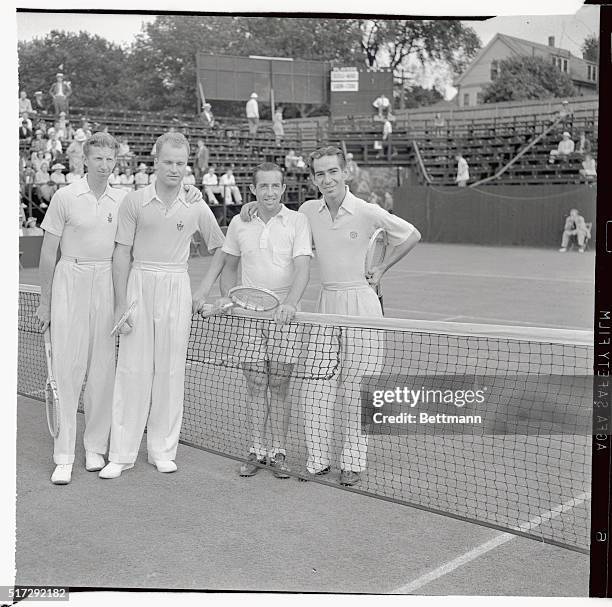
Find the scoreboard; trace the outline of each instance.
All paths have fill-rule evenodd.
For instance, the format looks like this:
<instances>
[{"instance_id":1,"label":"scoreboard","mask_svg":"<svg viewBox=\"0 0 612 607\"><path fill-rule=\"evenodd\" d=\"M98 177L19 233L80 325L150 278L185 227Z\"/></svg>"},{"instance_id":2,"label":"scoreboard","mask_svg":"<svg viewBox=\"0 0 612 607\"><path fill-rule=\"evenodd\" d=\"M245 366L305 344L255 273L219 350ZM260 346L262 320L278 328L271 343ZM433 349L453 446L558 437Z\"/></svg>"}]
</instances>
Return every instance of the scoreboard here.
<instances>
[{"instance_id":1,"label":"scoreboard","mask_svg":"<svg viewBox=\"0 0 612 607\"><path fill-rule=\"evenodd\" d=\"M330 109L332 117L344 117L354 115L366 115L375 113L376 111L372 104L377 97L384 93L390 100L393 100L393 74L391 70L360 70L355 67L343 67L330 70Z\"/></svg>"}]
</instances>

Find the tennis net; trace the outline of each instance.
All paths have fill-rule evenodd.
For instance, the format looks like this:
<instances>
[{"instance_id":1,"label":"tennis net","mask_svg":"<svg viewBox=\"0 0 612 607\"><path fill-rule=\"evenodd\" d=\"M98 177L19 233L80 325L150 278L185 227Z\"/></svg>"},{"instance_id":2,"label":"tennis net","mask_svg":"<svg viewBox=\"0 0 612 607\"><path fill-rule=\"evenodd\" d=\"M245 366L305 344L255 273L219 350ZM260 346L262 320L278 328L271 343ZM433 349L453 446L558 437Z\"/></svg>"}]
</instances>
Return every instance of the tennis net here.
<instances>
[{"instance_id":1,"label":"tennis net","mask_svg":"<svg viewBox=\"0 0 612 607\"><path fill-rule=\"evenodd\" d=\"M592 334L588 332L473 325L305 314L280 330L270 319L238 314L193 319L186 364L185 403L181 442L239 460L246 460L255 441L251 425L259 393L267 407L262 425L282 436L282 424L274 407L280 401L288 404L288 430L284 445L291 474L338 487L338 469L362 470L359 483L346 489L510 532L585 553L589 549L592 411ZM19 298L18 393L36 399L43 399L46 370L42 335L37 332L35 312L39 297L38 287L20 286ZM332 471L323 476L309 474L330 463Z\"/></svg>"}]
</instances>

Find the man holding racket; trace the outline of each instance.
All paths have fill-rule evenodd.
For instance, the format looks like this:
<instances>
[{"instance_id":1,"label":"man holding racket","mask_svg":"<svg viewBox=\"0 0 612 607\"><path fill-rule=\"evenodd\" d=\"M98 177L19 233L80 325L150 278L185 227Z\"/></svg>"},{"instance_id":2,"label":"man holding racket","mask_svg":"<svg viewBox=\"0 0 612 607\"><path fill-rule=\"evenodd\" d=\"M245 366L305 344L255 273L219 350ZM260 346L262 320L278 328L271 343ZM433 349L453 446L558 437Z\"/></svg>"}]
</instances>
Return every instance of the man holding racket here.
<instances>
[{"instance_id":1,"label":"man holding racket","mask_svg":"<svg viewBox=\"0 0 612 607\"><path fill-rule=\"evenodd\" d=\"M329 146L318 149L310 155L309 164L312 181L323 195L322 199L310 200L302 204L299 211L308 217L320 270L322 287L317 306L317 312L322 313L355 316L380 317L382 313L380 302L372 286L378 285L385 272L407 254L420 241L420 233L413 225L375 205L371 205L353 195L346 185L347 176L345 155L340 148ZM347 381L358 385L364 375L378 372L377 364L384 359L384 341L373 333L365 351L365 344L347 344L344 339L342 358L344 368L339 386L330 386L329 402L337 402L345 422L341 463L340 483L349 486L356 484L366 466L367 452L367 436L361 434L359 402L345 402L341 384ZM308 451L307 469L312 474L321 475L329 472L331 459L330 439L332 435L334 411L328 408L321 410L320 403L308 398L304 404L306 439ZM365 258L370 239L378 227L385 230L389 244L385 257L379 265L371 269L368 278L364 274ZM311 344L311 356L317 356L323 344ZM242 209L242 218L250 214L250 209Z\"/></svg>"},{"instance_id":2,"label":"man holding racket","mask_svg":"<svg viewBox=\"0 0 612 607\"><path fill-rule=\"evenodd\" d=\"M312 254L310 230L305 216L284 206L280 200L286 188L281 168L277 164L263 163L254 168L250 190L256 198L254 218L250 221L244 221L237 215L230 224L223 247L226 257L221 284L223 296L237 283L237 271L239 260L242 268L241 285L273 291L280 303L274 314L275 324L257 320L247 325L241 339L246 351L242 361L242 369L247 381L252 443L248 461L240 467L240 476L249 477L257 473L260 464L267 460L277 478L289 478L285 449L290 415L288 399L289 383L298 352L295 327L282 326L292 319L309 280L310 261ZM265 428L269 422L270 432Z\"/></svg>"},{"instance_id":3,"label":"man holding racket","mask_svg":"<svg viewBox=\"0 0 612 607\"><path fill-rule=\"evenodd\" d=\"M137 191L128 193L120 210L112 268L115 291L115 320L120 320L135 301L133 310L119 329L121 335L113 399L109 463L100 473L101 478L118 478L125 469L133 468L146 424L148 459L161 472L173 472L177 469L175 459L182 420L186 355L192 310L192 300L187 265L192 235L198 230L209 250L216 252L196 299L205 297L220 273L223 262L221 248L224 238L211 211L201 198L196 204L188 205L181 185L189 159L189 143L181 133L166 133L157 139L155 164L156 172L155 182Z\"/></svg>"}]
</instances>

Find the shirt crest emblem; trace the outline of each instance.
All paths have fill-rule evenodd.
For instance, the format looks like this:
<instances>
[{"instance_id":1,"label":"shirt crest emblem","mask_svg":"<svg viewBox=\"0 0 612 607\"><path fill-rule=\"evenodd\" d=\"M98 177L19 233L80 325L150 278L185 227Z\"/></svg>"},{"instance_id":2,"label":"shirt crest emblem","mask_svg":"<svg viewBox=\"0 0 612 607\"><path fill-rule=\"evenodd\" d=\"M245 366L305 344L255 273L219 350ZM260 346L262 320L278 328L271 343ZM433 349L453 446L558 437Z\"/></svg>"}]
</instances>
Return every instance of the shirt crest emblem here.
<instances>
[{"instance_id":1,"label":"shirt crest emblem","mask_svg":"<svg viewBox=\"0 0 612 607\"><path fill-rule=\"evenodd\" d=\"M184 229L184 223L183 225L182 221L179 221L176 226L178 231L182 231L183 227Z\"/></svg>"},{"instance_id":2,"label":"shirt crest emblem","mask_svg":"<svg viewBox=\"0 0 612 607\"><path fill-rule=\"evenodd\" d=\"M350 234L350 238L352 239L356 239L358 236L358 232L354 231L351 231Z\"/></svg>"},{"instance_id":3,"label":"shirt crest emblem","mask_svg":"<svg viewBox=\"0 0 612 607\"><path fill-rule=\"evenodd\" d=\"M110 223L112 223L113 219L112 213L109 213L107 218L107 222Z\"/></svg>"}]
</instances>

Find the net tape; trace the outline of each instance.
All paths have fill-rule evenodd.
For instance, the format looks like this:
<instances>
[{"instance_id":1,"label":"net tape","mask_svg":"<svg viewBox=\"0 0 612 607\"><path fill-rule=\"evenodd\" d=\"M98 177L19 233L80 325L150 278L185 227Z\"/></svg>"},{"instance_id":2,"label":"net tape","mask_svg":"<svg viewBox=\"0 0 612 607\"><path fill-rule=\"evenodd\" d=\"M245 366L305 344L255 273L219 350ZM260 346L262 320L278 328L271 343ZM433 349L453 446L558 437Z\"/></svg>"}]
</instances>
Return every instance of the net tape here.
<instances>
[{"instance_id":1,"label":"net tape","mask_svg":"<svg viewBox=\"0 0 612 607\"><path fill-rule=\"evenodd\" d=\"M293 474L301 476L329 461L333 474L310 479L337 487L337 469L363 469L360 483L349 490L500 529L581 552L588 553L590 526L591 431L588 422L592 413L591 376L592 348L583 334L532 329L519 335L514 329L466 326L452 323L377 321L308 314L280 330L270 319L235 314L206 318L194 317L189 341L185 382L185 400L181 442L236 459L247 459L252 443L252 401L245 375L254 372L266 377L269 385L284 383L291 414L286 442L287 460ZM489 396L480 409L485 421L459 432L444 431L434 424L416 432L404 432L390 425L364 435L358 430L366 428L363 397L370 385L385 387L409 380L417 387L432 380L450 383L458 381L475 389L486 384ZM38 333L35 313L39 296L36 288L21 287L19 297L18 393L43 401L46 371L42 334Z\"/></svg>"}]
</instances>

